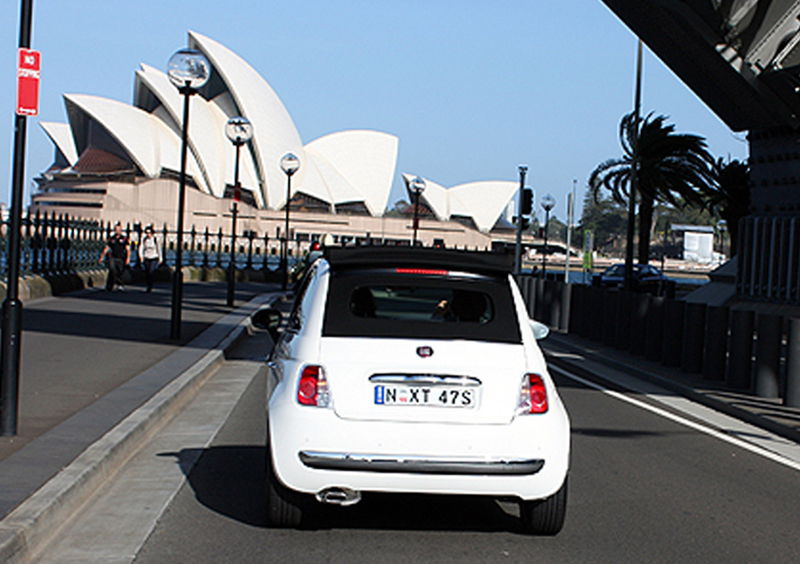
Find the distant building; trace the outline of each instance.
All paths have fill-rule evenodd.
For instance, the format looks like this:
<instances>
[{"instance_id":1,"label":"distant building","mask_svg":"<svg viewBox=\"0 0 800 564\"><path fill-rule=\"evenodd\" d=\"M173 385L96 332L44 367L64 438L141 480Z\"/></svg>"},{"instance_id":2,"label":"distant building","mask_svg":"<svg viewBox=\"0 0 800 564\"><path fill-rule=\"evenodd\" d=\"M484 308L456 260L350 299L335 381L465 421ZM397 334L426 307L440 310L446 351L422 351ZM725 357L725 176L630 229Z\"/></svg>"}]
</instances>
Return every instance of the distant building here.
<instances>
[{"instance_id":1,"label":"distant building","mask_svg":"<svg viewBox=\"0 0 800 564\"><path fill-rule=\"evenodd\" d=\"M683 254L682 258L687 261L708 264L714 260L714 252L713 248L714 236L714 228L711 226L689 225L673 224L670 229L675 233L683 234Z\"/></svg>"}]
</instances>

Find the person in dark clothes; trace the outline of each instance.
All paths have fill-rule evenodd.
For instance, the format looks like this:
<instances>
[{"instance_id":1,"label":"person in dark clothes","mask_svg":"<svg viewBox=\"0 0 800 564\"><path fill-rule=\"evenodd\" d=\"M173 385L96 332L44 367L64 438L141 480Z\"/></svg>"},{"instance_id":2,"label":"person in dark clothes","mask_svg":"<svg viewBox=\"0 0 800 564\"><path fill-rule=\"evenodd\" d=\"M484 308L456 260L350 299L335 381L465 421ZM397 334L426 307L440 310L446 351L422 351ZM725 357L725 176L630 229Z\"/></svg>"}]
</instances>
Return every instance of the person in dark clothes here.
<instances>
[{"instance_id":1,"label":"person in dark clothes","mask_svg":"<svg viewBox=\"0 0 800 564\"><path fill-rule=\"evenodd\" d=\"M106 284L106 290L109 291L115 290L124 291L124 286L122 282L122 277L125 267L129 264L130 258L130 247L128 238L122 232L122 227L120 223L117 223L114 228L114 232L108 239L98 262L102 264L107 255L108 257L108 276Z\"/></svg>"},{"instance_id":2,"label":"person in dark clothes","mask_svg":"<svg viewBox=\"0 0 800 564\"><path fill-rule=\"evenodd\" d=\"M155 272L161 261L161 252L159 244L154 234L154 230L152 226L145 227L145 234L141 241L139 248L139 259L144 268L146 283L146 291L151 292L154 284Z\"/></svg>"}]
</instances>

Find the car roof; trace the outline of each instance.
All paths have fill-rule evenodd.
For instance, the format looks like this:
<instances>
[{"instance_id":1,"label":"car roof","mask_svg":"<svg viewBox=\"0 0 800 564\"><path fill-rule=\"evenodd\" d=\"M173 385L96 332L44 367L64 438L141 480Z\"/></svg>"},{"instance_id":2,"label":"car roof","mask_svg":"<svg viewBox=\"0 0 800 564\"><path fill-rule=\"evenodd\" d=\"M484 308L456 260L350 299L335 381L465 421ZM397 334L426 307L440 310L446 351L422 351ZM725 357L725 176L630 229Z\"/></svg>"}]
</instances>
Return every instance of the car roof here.
<instances>
[{"instance_id":1,"label":"car roof","mask_svg":"<svg viewBox=\"0 0 800 564\"><path fill-rule=\"evenodd\" d=\"M324 256L333 270L367 267L425 267L448 268L478 273L501 275L511 273L513 266L513 256L503 252L466 251L462 250L412 247L395 247L368 246L364 247L340 248L325 248Z\"/></svg>"}]
</instances>

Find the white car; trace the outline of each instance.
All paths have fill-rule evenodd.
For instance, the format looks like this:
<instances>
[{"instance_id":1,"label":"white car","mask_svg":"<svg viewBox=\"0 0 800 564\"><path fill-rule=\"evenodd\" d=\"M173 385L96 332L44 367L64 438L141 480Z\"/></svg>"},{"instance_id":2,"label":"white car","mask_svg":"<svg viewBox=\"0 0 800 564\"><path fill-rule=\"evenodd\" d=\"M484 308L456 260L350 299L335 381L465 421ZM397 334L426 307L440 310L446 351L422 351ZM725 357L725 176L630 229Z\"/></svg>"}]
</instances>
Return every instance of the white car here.
<instances>
[{"instance_id":1,"label":"white car","mask_svg":"<svg viewBox=\"0 0 800 564\"><path fill-rule=\"evenodd\" d=\"M269 329L277 341L268 363L267 504L272 526L295 527L320 503L347 505L358 503L363 492L379 492L476 495L519 500L523 524L529 533L551 535L560 532L565 517L570 446L569 418L548 371L535 336L546 336L547 328L529 319L523 299L510 273L510 258L501 254L395 247L331 248L311 266L296 295L295 304L282 333L277 331L281 313L268 308L253 315L254 325Z\"/></svg>"}]
</instances>

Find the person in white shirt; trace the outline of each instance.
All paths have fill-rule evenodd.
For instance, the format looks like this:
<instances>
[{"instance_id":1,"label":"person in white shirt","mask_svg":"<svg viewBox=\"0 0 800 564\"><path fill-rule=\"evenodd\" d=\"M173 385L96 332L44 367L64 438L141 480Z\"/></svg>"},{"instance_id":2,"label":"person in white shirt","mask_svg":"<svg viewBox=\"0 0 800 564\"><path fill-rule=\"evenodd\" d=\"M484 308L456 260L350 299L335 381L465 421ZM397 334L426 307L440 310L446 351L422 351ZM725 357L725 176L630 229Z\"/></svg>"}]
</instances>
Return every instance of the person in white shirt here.
<instances>
[{"instance_id":1,"label":"person in white shirt","mask_svg":"<svg viewBox=\"0 0 800 564\"><path fill-rule=\"evenodd\" d=\"M144 265L146 284L146 291L151 292L154 284L155 272L162 260L160 247L154 234L154 230L152 226L145 227L145 233L139 246L139 255L140 263Z\"/></svg>"}]
</instances>

